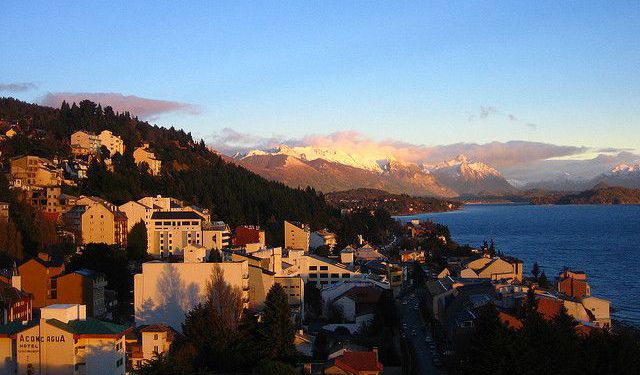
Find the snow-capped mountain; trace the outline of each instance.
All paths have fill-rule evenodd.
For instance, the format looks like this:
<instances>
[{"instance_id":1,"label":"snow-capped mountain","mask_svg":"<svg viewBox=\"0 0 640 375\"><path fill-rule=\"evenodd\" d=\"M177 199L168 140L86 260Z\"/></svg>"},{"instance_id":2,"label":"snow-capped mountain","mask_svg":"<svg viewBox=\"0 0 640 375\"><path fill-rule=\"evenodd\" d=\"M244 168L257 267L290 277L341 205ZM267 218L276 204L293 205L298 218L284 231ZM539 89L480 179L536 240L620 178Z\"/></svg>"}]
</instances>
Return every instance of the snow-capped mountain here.
<instances>
[{"instance_id":1,"label":"snow-capped mountain","mask_svg":"<svg viewBox=\"0 0 640 375\"><path fill-rule=\"evenodd\" d=\"M381 165L381 161L363 156L355 153L350 153L340 150L331 149L323 147L316 147L302 146L292 147L285 145L280 145L275 149L270 151L256 150L249 151L243 158L249 158L253 156L276 155L285 155L294 157L301 160L310 161L320 159L361 169L374 172L383 172Z\"/></svg>"},{"instance_id":2,"label":"snow-capped mountain","mask_svg":"<svg viewBox=\"0 0 640 375\"><path fill-rule=\"evenodd\" d=\"M609 174L614 175L640 174L640 163L636 164L631 164L621 163L612 168Z\"/></svg>"},{"instance_id":3,"label":"snow-capped mountain","mask_svg":"<svg viewBox=\"0 0 640 375\"><path fill-rule=\"evenodd\" d=\"M466 194L470 195L483 194L496 195L508 193L514 193L516 190L502 175L498 170L482 162L471 162L465 155L460 155L454 159L433 165L424 165L423 168L438 178L443 185L461 194Z\"/></svg>"},{"instance_id":4,"label":"snow-capped mountain","mask_svg":"<svg viewBox=\"0 0 640 375\"><path fill-rule=\"evenodd\" d=\"M410 195L451 197L463 194L501 194L513 192L515 188L508 183L496 169L480 162L472 162L462 155L452 160L432 165L420 165L377 153L370 155L355 151L351 152L327 147L313 147L309 146L293 147L281 145L271 150L253 150L243 155L236 155L234 160L248 169L265 177L297 187L311 186L321 191L327 192L363 188L375 188L398 194L405 193Z\"/></svg>"}]
</instances>

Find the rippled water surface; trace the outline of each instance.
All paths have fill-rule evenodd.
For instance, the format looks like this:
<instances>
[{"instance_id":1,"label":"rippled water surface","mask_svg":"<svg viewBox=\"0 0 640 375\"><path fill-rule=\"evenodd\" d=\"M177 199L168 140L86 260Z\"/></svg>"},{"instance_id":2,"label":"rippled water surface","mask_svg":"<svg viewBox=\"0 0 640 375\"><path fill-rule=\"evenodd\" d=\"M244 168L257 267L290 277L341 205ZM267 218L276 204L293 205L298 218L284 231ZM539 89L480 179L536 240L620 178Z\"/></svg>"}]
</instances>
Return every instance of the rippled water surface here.
<instances>
[{"instance_id":1,"label":"rippled water surface","mask_svg":"<svg viewBox=\"0 0 640 375\"><path fill-rule=\"evenodd\" d=\"M468 205L460 211L400 217L403 222L412 218L429 219L448 225L455 241L480 247L483 240L494 239L499 250L525 260L525 272L529 272L531 266L536 260L550 279L554 280L560 270L565 266L587 272L593 295L608 299L612 302L612 317L640 326L640 206L613 206L591 205L566 206L500 205Z\"/></svg>"}]
</instances>

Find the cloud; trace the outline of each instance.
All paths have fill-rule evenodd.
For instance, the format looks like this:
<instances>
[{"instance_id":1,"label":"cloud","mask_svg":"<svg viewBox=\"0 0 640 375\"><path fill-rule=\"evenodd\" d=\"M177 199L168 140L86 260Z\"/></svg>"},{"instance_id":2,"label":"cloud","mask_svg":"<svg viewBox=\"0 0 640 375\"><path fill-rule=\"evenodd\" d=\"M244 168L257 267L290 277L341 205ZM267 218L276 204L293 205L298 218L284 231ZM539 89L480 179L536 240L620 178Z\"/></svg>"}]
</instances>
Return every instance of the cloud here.
<instances>
[{"instance_id":1,"label":"cloud","mask_svg":"<svg viewBox=\"0 0 640 375\"><path fill-rule=\"evenodd\" d=\"M52 92L48 93L40 100L41 104L56 107L60 105L64 100L70 103L74 102L78 103L83 100L87 99L105 106L110 106L115 110L119 112L128 111L134 115L138 116L145 119L154 119L163 114L177 112L193 115L200 115L200 109L197 105L172 101L144 98L133 95L124 95L120 93L93 93Z\"/></svg>"},{"instance_id":2,"label":"cloud","mask_svg":"<svg viewBox=\"0 0 640 375\"><path fill-rule=\"evenodd\" d=\"M39 86L35 83L33 82L18 82L14 83L0 83L0 92L23 92L28 91L34 89L35 89Z\"/></svg>"},{"instance_id":3,"label":"cloud","mask_svg":"<svg viewBox=\"0 0 640 375\"><path fill-rule=\"evenodd\" d=\"M262 150L274 148L281 144L288 144L293 145L299 142L292 140L287 140L281 136L264 137L246 133L242 133L230 128L224 128L218 132L204 137L206 143L210 145L220 152L231 155L240 152L240 153L255 149L262 149Z\"/></svg>"},{"instance_id":4,"label":"cloud","mask_svg":"<svg viewBox=\"0 0 640 375\"><path fill-rule=\"evenodd\" d=\"M467 112L468 121L472 122L478 119L481 120L485 120L491 117L499 117L506 118L509 122L523 125L533 130L537 129L537 124L529 122L524 121L519 118L511 113L507 113L493 106L480 106L480 107L477 113Z\"/></svg>"},{"instance_id":5,"label":"cloud","mask_svg":"<svg viewBox=\"0 0 640 375\"><path fill-rule=\"evenodd\" d=\"M374 160L380 160L392 157L398 160L420 164L431 164L449 160L463 154L473 161L481 161L496 167L506 167L550 158L563 157L585 153L590 149L586 147L563 146L537 142L522 141L494 142L484 144L470 143L461 143L431 146L420 145L389 139L380 141L374 140L357 131L344 131L323 135L309 135L299 139L287 139L279 136L263 137L239 132L226 128L213 135L206 137L207 143L224 153L231 154L238 152L244 152L251 149L271 149L280 144L286 144L290 146L309 146L339 150L358 155Z\"/></svg>"},{"instance_id":6,"label":"cloud","mask_svg":"<svg viewBox=\"0 0 640 375\"><path fill-rule=\"evenodd\" d=\"M632 148L618 148L610 147L608 148L601 148L596 150L596 152L601 153L618 153L623 152L634 151L634 149Z\"/></svg>"}]
</instances>

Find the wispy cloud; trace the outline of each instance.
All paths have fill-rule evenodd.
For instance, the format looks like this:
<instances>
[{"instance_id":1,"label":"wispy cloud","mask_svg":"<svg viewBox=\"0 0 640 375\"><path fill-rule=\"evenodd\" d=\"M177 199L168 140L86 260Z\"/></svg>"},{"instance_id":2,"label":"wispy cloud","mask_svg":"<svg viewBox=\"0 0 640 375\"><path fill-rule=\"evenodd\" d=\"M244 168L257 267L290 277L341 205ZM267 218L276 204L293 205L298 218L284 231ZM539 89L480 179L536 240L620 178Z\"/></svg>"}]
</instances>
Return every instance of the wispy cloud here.
<instances>
[{"instance_id":1,"label":"wispy cloud","mask_svg":"<svg viewBox=\"0 0 640 375\"><path fill-rule=\"evenodd\" d=\"M224 128L217 132L204 137L205 141L210 145L219 151L226 154L234 154L238 152L243 152L255 149L260 149L264 150L273 148L281 144L290 144L297 143L297 141L287 140L282 136L263 137L261 136L239 132L230 128Z\"/></svg>"},{"instance_id":2,"label":"wispy cloud","mask_svg":"<svg viewBox=\"0 0 640 375\"><path fill-rule=\"evenodd\" d=\"M16 82L12 83L0 83L0 92L23 92L28 91L34 89L35 89L39 86L36 83L32 82Z\"/></svg>"},{"instance_id":3,"label":"wispy cloud","mask_svg":"<svg viewBox=\"0 0 640 375\"><path fill-rule=\"evenodd\" d=\"M145 119L155 119L160 115L168 113L178 112L193 115L197 115L201 113L200 107L192 104L172 101L144 98L133 95L124 95L120 93L94 93L82 92L78 93L68 92L50 92L40 99L41 104L57 107L64 101L77 103L83 100L87 99L105 106L110 106L115 110L120 112L127 111L135 115Z\"/></svg>"},{"instance_id":4,"label":"wispy cloud","mask_svg":"<svg viewBox=\"0 0 640 375\"><path fill-rule=\"evenodd\" d=\"M520 124L534 130L537 129L537 124L530 122L524 121L515 115L511 113L505 112L493 106L481 106L477 112L467 112L468 121L472 122L478 120L485 120L491 117L499 117L507 119L510 123Z\"/></svg>"}]
</instances>

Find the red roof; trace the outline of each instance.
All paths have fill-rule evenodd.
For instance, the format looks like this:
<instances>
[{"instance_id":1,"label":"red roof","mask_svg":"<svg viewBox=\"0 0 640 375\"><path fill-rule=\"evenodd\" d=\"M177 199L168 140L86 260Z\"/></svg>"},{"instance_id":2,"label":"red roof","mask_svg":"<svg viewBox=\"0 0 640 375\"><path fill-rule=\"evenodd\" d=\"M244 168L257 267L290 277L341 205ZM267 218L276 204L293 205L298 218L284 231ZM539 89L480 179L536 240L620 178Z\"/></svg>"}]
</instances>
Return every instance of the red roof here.
<instances>
[{"instance_id":1,"label":"red roof","mask_svg":"<svg viewBox=\"0 0 640 375\"><path fill-rule=\"evenodd\" d=\"M562 300L558 300L549 298L540 298L537 302L538 306L537 307L537 311L547 320L552 320L555 316L559 314L562 308L563 304Z\"/></svg>"},{"instance_id":2,"label":"red roof","mask_svg":"<svg viewBox=\"0 0 640 375\"><path fill-rule=\"evenodd\" d=\"M503 312L499 312L499 319L510 328L517 330L522 329L523 325L522 321L514 316L511 315Z\"/></svg>"},{"instance_id":3,"label":"red roof","mask_svg":"<svg viewBox=\"0 0 640 375\"><path fill-rule=\"evenodd\" d=\"M372 351L370 352L355 352L347 351L335 359L335 365L345 371L353 373L364 371L383 371L383 365L377 361L377 353Z\"/></svg>"},{"instance_id":4,"label":"red roof","mask_svg":"<svg viewBox=\"0 0 640 375\"><path fill-rule=\"evenodd\" d=\"M379 288L370 286L357 286L359 287L354 287L345 293L344 296L349 297L357 303L372 304L376 304L380 299L382 292Z\"/></svg>"},{"instance_id":5,"label":"red roof","mask_svg":"<svg viewBox=\"0 0 640 375\"><path fill-rule=\"evenodd\" d=\"M587 336L595 329L596 329L596 327L584 325L582 324L578 324L575 328L576 332L578 335Z\"/></svg>"}]
</instances>

